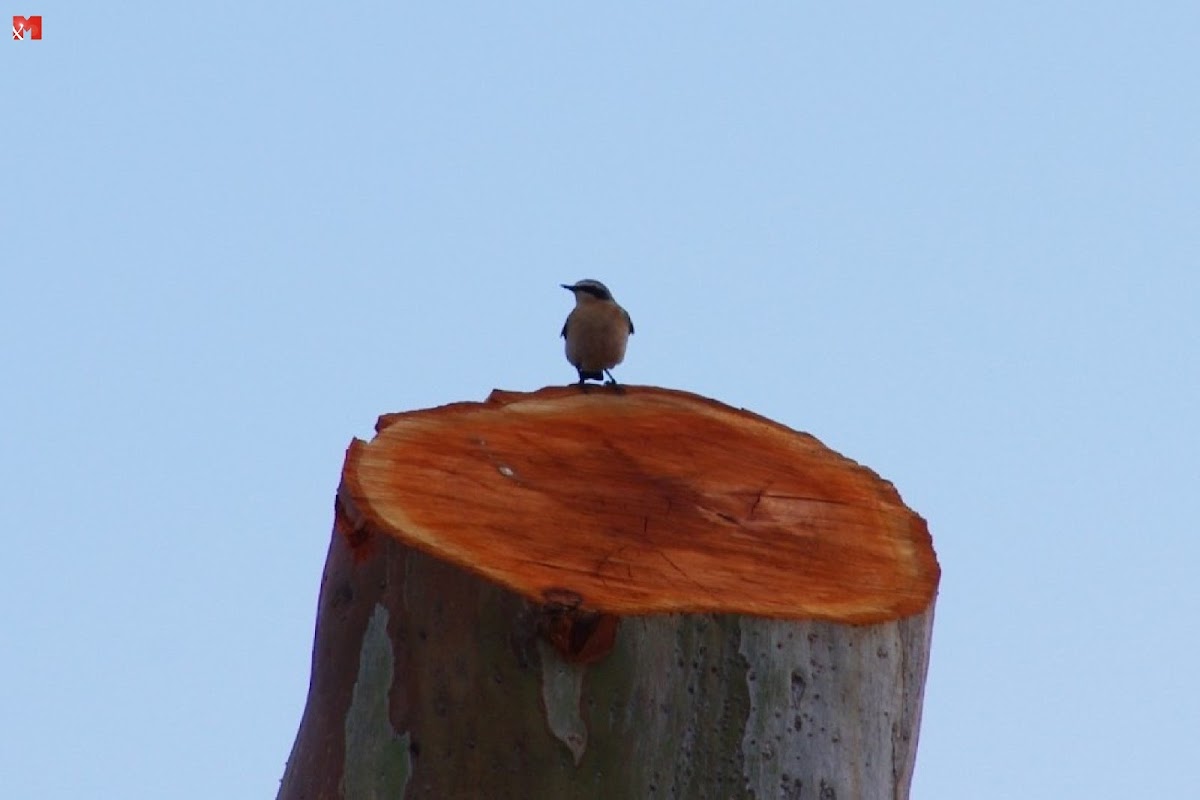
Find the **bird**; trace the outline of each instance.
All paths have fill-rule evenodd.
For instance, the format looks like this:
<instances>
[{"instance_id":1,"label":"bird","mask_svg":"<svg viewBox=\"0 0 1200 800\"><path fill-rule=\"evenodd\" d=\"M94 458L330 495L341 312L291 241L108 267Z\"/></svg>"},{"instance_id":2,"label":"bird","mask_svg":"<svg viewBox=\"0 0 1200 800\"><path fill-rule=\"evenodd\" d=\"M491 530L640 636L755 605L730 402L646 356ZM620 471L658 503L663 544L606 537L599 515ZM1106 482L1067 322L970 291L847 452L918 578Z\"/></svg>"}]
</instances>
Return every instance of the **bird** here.
<instances>
[{"instance_id":1,"label":"bird","mask_svg":"<svg viewBox=\"0 0 1200 800\"><path fill-rule=\"evenodd\" d=\"M579 377L578 385L584 386L586 380L602 380L607 373L606 385L618 385L610 370L623 361L629 335L634 333L634 326L628 313L614 299L608 288L598 280L584 279L572 284L560 284L573 293L576 304L564 323L561 334L565 341L565 357L577 370Z\"/></svg>"}]
</instances>

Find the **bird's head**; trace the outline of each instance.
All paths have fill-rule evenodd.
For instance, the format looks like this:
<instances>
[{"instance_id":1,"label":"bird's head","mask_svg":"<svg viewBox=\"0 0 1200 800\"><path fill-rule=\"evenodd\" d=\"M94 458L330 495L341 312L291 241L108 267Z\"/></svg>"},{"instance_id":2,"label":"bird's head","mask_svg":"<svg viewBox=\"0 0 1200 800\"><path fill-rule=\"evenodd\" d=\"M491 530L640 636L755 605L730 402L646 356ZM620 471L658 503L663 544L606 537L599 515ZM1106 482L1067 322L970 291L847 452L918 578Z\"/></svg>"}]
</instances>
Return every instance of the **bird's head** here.
<instances>
[{"instance_id":1,"label":"bird's head","mask_svg":"<svg viewBox=\"0 0 1200 800\"><path fill-rule=\"evenodd\" d=\"M582 279L572 285L562 284L562 287L573 292L577 302L585 302L593 300L602 301L613 301L612 294L604 284L597 280L591 279Z\"/></svg>"}]
</instances>

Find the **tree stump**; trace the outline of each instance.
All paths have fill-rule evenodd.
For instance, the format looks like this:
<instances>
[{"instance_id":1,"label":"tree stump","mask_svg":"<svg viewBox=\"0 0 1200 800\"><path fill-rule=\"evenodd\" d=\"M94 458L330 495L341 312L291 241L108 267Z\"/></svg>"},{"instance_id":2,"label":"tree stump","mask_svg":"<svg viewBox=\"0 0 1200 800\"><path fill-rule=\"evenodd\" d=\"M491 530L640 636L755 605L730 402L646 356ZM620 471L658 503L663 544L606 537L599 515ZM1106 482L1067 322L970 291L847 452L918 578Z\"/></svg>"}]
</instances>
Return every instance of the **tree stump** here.
<instances>
[{"instance_id":1,"label":"tree stump","mask_svg":"<svg viewBox=\"0 0 1200 800\"><path fill-rule=\"evenodd\" d=\"M347 453L320 595L309 698L279 792L281 800L356 798L616 798L815 798L906 798L914 765L939 570L924 520L905 507L892 485L809 436L747 412L681 391L633 387L549 388L530 394L495 391L487 400L381 417L372 442L352 441Z\"/></svg>"}]
</instances>

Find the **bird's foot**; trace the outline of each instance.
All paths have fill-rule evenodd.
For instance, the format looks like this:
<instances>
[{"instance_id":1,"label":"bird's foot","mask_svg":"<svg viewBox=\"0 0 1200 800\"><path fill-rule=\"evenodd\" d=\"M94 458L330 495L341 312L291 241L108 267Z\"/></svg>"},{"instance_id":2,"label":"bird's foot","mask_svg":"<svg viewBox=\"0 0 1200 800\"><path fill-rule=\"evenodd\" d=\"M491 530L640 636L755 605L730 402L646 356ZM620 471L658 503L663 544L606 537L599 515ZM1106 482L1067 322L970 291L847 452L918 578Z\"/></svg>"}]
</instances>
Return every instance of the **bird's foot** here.
<instances>
[{"instance_id":1,"label":"bird's foot","mask_svg":"<svg viewBox=\"0 0 1200 800\"><path fill-rule=\"evenodd\" d=\"M602 372L594 371L578 370L579 379L576 385L580 387L582 391L587 392L589 385L587 382L589 380L602 381L604 376Z\"/></svg>"}]
</instances>

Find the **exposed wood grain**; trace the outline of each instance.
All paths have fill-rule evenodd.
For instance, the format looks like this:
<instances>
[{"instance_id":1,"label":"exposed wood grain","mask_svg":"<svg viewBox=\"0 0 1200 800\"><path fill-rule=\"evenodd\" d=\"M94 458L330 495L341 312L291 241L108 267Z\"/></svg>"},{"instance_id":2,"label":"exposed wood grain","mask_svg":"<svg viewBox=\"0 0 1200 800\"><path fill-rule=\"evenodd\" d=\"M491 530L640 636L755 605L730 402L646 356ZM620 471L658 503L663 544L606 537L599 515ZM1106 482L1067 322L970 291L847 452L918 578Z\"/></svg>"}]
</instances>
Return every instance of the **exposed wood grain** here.
<instances>
[{"instance_id":1,"label":"exposed wood grain","mask_svg":"<svg viewBox=\"0 0 1200 800\"><path fill-rule=\"evenodd\" d=\"M550 388L529 394L496 391L483 403L463 403L382 417L372 442L353 441L348 451L339 496L347 540L366 551L371 536L386 535L481 575L535 602L560 589L579 595L581 608L622 615L687 611L863 623L901 618L930 608L940 574L925 521L906 507L892 484L806 435L754 414L684 392L630 385L619 392L608 388Z\"/></svg>"}]
</instances>

